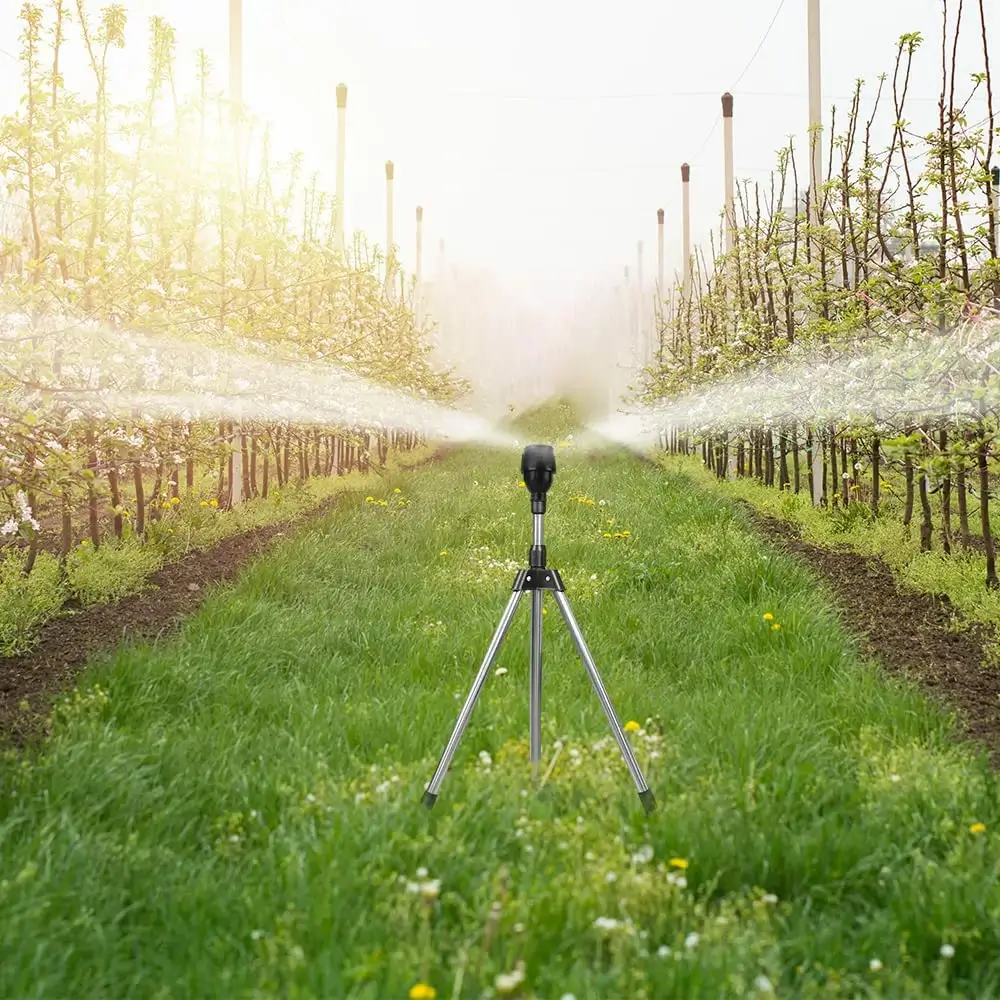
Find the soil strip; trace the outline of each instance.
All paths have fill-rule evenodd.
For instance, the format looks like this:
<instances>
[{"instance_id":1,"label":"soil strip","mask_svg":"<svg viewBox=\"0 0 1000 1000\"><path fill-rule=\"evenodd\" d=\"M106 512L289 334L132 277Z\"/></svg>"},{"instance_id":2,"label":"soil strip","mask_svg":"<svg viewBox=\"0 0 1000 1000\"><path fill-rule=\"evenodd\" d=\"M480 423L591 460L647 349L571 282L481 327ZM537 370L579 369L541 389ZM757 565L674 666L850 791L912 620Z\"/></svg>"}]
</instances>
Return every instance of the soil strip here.
<instances>
[{"instance_id":1,"label":"soil strip","mask_svg":"<svg viewBox=\"0 0 1000 1000\"><path fill-rule=\"evenodd\" d=\"M756 511L749 503L741 502L754 525L781 549L802 559L828 586L836 598L846 629L858 639L862 654L877 658L891 676L916 684L923 692L956 715L963 736L987 750L994 767L1000 767L1000 670L989 665L988 647L998 644L997 632L984 624L964 621L947 596L902 590L885 561L847 551L827 549L801 540L796 526Z\"/></svg>"},{"instance_id":2,"label":"soil strip","mask_svg":"<svg viewBox=\"0 0 1000 1000\"><path fill-rule=\"evenodd\" d=\"M50 709L58 695L71 689L79 672L90 658L124 643L155 639L175 631L183 619L197 609L204 599L206 587L233 579L244 566L267 551L276 541L321 519L336 506L343 494L335 494L314 508L290 520L258 527L225 539L210 548L191 553L151 574L143 591L121 599L118 603L75 608L69 603L62 614L41 627L37 643L28 653L0 659L0 744L22 749L45 737ZM408 471L439 461L449 449L445 446L427 458L406 467ZM157 588L154 596L149 593L149 587Z\"/></svg>"}]
</instances>

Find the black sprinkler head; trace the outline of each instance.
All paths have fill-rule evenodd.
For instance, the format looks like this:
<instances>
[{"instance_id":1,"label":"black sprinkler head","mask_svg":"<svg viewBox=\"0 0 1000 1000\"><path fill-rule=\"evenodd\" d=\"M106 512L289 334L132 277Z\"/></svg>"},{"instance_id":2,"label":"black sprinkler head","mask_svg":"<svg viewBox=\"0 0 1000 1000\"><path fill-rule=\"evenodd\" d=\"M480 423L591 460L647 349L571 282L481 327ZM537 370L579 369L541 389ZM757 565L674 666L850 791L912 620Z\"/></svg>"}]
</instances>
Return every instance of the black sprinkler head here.
<instances>
[{"instance_id":1,"label":"black sprinkler head","mask_svg":"<svg viewBox=\"0 0 1000 1000\"><path fill-rule=\"evenodd\" d=\"M550 487L556 470L556 464L554 450L551 445L537 444L526 446L522 455L521 468L522 476L529 493L533 495L544 495Z\"/></svg>"}]
</instances>

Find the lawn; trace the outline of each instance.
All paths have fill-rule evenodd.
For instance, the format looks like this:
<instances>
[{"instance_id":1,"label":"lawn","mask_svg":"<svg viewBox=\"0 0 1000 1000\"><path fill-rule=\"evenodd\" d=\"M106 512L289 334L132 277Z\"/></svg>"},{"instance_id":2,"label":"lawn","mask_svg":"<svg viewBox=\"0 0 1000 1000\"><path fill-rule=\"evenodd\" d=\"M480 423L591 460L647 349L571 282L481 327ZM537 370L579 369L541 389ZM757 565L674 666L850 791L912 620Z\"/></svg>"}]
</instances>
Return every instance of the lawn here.
<instances>
[{"instance_id":1,"label":"lawn","mask_svg":"<svg viewBox=\"0 0 1000 1000\"><path fill-rule=\"evenodd\" d=\"M343 504L210 597L177 638L94 661L57 715L53 737L41 754L0 763L0 996L22 998L440 998L504 996L559 998L1000 996L1000 908L997 779L980 757L954 743L951 722L916 693L886 681L858 655L815 580L754 535L737 506L678 471L667 473L620 452L587 457L560 445L545 541L620 717L641 727L630 735L659 806L647 819L552 598L544 624L543 788L533 789L527 757L528 601L523 602L433 811L420 800L531 543L531 518L515 455L460 448L440 463L385 479L376 495L346 494ZM535 425L537 440L553 440L551 427Z\"/></svg>"}]
</instances>

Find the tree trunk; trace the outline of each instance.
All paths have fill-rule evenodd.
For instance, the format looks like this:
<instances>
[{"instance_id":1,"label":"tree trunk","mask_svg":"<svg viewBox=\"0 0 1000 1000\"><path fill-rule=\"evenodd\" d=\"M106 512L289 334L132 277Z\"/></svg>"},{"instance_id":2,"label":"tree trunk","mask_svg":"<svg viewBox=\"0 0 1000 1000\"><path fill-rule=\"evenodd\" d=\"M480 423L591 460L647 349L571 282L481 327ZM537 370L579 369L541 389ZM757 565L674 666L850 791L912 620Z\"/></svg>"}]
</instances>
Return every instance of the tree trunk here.
<instances>
[{"instance_id":1,"label":"tree trunk","mask_svg":"<svg viewBox=\"0 0 1000 1000\"><path fill-rule=\"evenodd\" d=\"M947 432L943 427L939 433L939 444L942 454L948 462L942 485L942 521L941 534L943 550L946 555L951 555L951 488L952 490L950 460L948 456L948 441Z\"/></svg>"},{"instance_id":2,"label":"tree trunk","mask_svg":"<svg viewBox=\"0 0 1000 1000\"><path fill-rule=\"evenodd\" d=\"M873 437L871 454L872 464L872 493L871 508L873 516L877 517L879 513L880 491L880 438L876 433Z\"/></svg>"},{"instance_id":3,"label":"tree trunk","mask_svg":"<svg viewBox=\"0 0 1000 1000\"><path fill-rule=\"evenodd\" d=\"M986 560L986 587L991 590L1000 589L1000 580L997 576L995 548L989 518L989 446L984 425L980 420L978 455L981 529L985 548ZM981 413L986 409L984 401L980 400Z\"/></svg>"},{"instance_id":4,"label":"tree trunk","mask_svg":"<svg viewBox=\"0 0 1000 1000\"><path fill-rule=\"evenodd\" d=\"M114 530L116 537L120 539L122 536L122 517L120 511L121 498L119 486L119 476L117 467L113 466L108 473L108 480L111 493L111 505L115 509L113 522Z\"/></svg>"}]
</instances>

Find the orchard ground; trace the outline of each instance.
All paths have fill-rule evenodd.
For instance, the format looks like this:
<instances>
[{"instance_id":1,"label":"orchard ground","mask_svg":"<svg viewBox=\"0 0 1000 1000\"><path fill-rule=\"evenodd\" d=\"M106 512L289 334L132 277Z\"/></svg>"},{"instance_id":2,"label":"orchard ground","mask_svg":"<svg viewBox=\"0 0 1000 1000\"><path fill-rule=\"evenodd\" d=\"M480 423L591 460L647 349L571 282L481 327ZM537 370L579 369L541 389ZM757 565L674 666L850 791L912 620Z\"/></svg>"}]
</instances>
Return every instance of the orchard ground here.
<instances>
[{"instance_id":1,"label":"orchard ground","mask_svg":"<svg viewBox=\"0 0 1000 1000\"><path fill-rule=\"evenodd\" d=\"M617 708L657 797L659 809L647 820L554 603L545 619L543 718L545 786L535 794L527 761L527 611L520 610L433 811L419 801L530 544L530 514L514 456L458 449L435 466L393 476L372 494L346 493L336 508L249 567L232 587L213 592L170 641L122 649L91 661L75 694L58 707L48 742L0 764L1 994L22 997L405 997L409 994L440 997L719 997L1000 996L1000 907L997 778L985 755L961 740L943 709L863 657L826 593L804 567L760 537L740 505L707 491L683 471L663 471L617 452L586 457L560 445L545 540ZM549 416L524 431L540 441L568 432Z\"/></svg>"}]
</instances>

